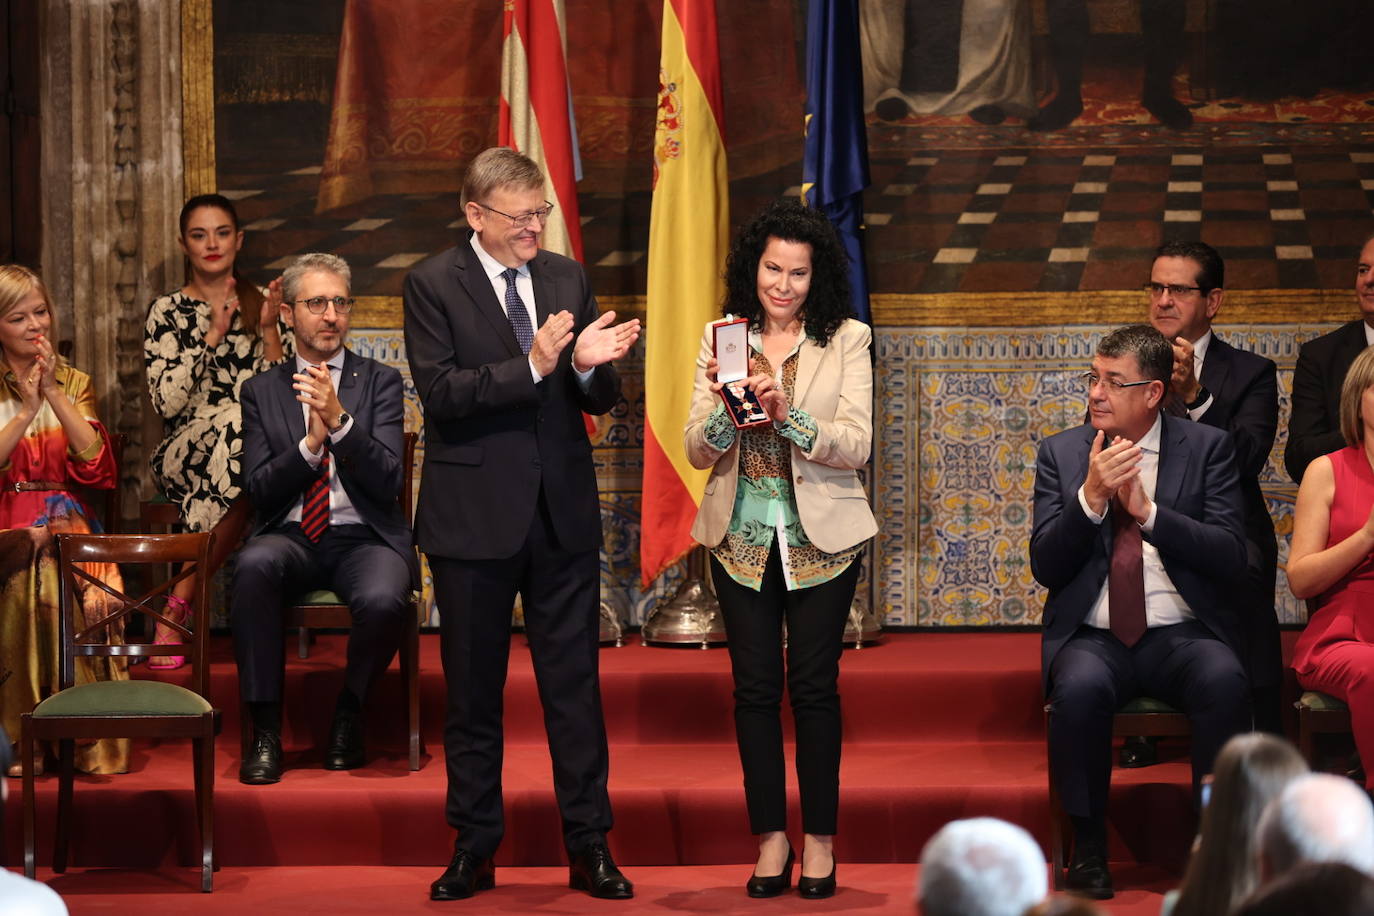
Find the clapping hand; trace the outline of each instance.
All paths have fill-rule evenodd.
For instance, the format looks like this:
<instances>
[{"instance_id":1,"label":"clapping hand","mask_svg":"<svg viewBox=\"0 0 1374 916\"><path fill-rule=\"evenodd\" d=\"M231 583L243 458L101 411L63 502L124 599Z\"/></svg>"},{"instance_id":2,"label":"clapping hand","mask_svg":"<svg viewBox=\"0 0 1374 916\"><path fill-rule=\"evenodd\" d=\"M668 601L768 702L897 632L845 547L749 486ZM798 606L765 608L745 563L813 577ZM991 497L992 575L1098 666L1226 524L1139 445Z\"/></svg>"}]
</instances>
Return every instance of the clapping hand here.
<instances>
[{"instance_id":1,"label":"clapping hand","mask_svg":"<svg viewBox=\"0 0 1374 916\"><path fill-rule=\"evenodd\" d=\"M309 422L307 428L306 443L311 452L319 452L329 431L335 426L343 409L333 385L328 365L306 366L305 372L293 374L293 388L297 391L296 400L310 407Z\"/></svg>"},{"instance_id":2,"label":"clapping hand","mask_svg":"<svg viewBox=\"0 0 1374 916\"><path fill-rule=\"evenodd\" d=\"M269 282L267 295L264 299L259 316L259 327L265 331L275 327L280 315L280 307L283 301L282 280L280 276Z\"/></svg>"},{"instance_id":3,"label":"clapping hand","mask_svg":"<svg viewBox=\"0 0 1374 916\"><path fill-rule=\"evenodd\" d=\"M617 314L612 310L601 315L578 335L573 355L573 367L576 371L585 372L623 356L640 336L640 323L638 319L631 319L618 325L611 326Z\"/></svg>"},{"instance_id":4,"label":"clapping hand","mask_svg":"<svg viewBox=\"0 0 1374 916\"><path fill-rule=\"evenodd\" d=\"M236 284L234 277L230 276L227 281L226 292L224 300L218 304L211 302L210 307L211 327L206 336L206 344L212 348L217 347L227 334L230 328L235 314L238 310L239 303L235 288Z\"/></svg>"},{"instance_id":5,"label":"clapping hand","mask_svg":"<svg viewBox=\"0 0 1374 916\"><path fill-rule=\"evenodd\" d=\"M1103 515L1112 496L1117 494L1119 489L1140 474L1141 449L1133 442L1117 435L1104 449L1105 433L1099 429L1094 438L1089 455L1088 473L1083 486L1086 499L1095 513Z\"/></svg>"}]
</instances>

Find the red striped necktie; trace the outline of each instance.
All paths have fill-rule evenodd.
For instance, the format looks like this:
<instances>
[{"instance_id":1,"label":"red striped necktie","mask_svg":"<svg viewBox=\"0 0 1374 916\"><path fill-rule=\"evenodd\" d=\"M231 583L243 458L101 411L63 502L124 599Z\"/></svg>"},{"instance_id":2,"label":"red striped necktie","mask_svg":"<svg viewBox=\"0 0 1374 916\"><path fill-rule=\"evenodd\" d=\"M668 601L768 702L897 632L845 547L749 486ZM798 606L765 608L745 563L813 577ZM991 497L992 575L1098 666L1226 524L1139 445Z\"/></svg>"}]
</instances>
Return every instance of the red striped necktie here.
<instances>
[{"instance_id":1,"label":"red striped necktie","mask_svg":"<svg viewBox=\"0 0 1374 916\"><path fill-rule=\"evenodd\" d=\"M329 473L330 455L326 442L323 457L316 477L312 480L304 495L300 524L302 531L309 540L317 543L330 525L330 477Z\"/></svg>"}]
</instances>

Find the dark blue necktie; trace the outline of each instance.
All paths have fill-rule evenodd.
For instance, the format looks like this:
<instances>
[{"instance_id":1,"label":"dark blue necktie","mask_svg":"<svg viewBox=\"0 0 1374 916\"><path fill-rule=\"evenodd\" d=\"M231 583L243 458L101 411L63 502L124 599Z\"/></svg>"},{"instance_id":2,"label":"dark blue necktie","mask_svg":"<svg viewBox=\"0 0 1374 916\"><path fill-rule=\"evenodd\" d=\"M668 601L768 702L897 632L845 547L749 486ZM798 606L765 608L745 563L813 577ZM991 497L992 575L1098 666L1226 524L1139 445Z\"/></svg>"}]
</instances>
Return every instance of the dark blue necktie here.
<instances>
[{"instance_id":1,"label":"dark blue necktie","mask_svg":"<svg viewBox=\"0 0 1374 916\"><path fill-rule=\"evenodd\" d=\"M518 292L516 285L517 268L509 268L501 273L506 280L505 303L505 310L515 337L523 353L528 354L532 346L534 331L525 305Z\"/></svg>"}]
</instances>

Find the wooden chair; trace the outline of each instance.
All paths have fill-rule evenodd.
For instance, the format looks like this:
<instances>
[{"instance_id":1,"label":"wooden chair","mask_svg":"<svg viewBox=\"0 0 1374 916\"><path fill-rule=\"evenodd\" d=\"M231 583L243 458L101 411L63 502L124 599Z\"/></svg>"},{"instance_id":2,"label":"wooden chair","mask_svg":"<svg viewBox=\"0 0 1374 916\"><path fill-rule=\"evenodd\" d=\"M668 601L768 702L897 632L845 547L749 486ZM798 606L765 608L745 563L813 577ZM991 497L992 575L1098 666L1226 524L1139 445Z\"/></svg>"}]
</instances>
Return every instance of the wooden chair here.
<instances>
[{"instance_id":1,"label":"wooden chair","mask_svg":"<svg viewBox=\"0 0 1374 916\"><path fill-rule=\"evenodd\" d=\"M158 611L175 582L208 563L211 539L209 534L144 535L57 534L60 583L60 689L21 717L21 750L23 771L25 874L32 879L35 872L35 791L33 761L36 740L59 742L60 772L53 869L59 873L66 869L74 774L75 739L119 737L191 738L193 746L195 798L202 846L202 891L211 892L213 867L213 821L214 741L219 729L219 713L209 702L208 626L192 631ZM76 657L142 657L158 655L184 655L192 666L191 689L162 681L136 679L75 684ZM188 564L182 572L134 599L85 572L83 563L138 565ZM125 622L139 614L167 624L183 641L171 644L124 644L115 641ZM120 605L91 626L81 626L79 583L102 590ZM195 601L204 607L207 577L198 577Z\"/></svg>"},{"instance_id":2,"label":"wooden chair","mask_svg":"<svg viewBox=\"0 0 1374 916\"><path fill-rule=\"evenodd\" d=\"M1308 690L1303 692L1294 705L1297 711L1298 729L1298 750L1313 770L1319 769L1316 754L1316 736L1320 734L1351 734L1351 723L1349 709L1344 702L1321 692Z\"/></svg>"},{"instance_id":3,"label":"wooden chair","mask_svg":"<svg viewBox=\"0 0 1374 916\"><path fill-rule=\"evenodd\" d=\"M410 771L418 771L423 750L419 724L419 646L418 595L413 592L399 651L400 665L407 705L408 739L408 758ZM299 627L299 658L308 658L311 628L347 628L351 626L350 610L333 591L317 590L303 595L297 603L285 609L284 620L287 627ZM408 524L412 521L412 489L414 456L417 440L417 433L406 432L403 439L402 478L398 499ZM251 740L249 717L244 716L243 746L246 750Z\"/></svg>"},{"instance_id":4,"label":"wooden chair","mask_svg":"<svg viewBox=\"0 0 1374 916\"><path fill-rule=\"evenodd\" d=\"M1187 716L1162 701L1147 697L1137 697L1117 711L1113 720L1112 737L1146 736L1151 737L1186 737L1192 733ZM1054 869L1054 888L1061 891L1064 885L1065 869L1069 858L1071 833L1056 786L1052 764L1048 766L1051 832L1051 852ZM1045 708L1047 745L1050 708L1047 704Z\"/></svg>"}]
</instances>

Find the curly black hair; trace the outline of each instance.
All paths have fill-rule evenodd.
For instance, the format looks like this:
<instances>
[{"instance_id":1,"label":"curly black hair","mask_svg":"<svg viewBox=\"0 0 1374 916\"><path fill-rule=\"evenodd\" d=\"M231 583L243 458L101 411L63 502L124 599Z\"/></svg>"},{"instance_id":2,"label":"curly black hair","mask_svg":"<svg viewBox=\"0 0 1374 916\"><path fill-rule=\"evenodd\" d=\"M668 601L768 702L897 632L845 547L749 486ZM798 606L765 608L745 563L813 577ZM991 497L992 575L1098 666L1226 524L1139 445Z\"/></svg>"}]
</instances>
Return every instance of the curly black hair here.
<instances>
[{"instance_id":1,"label":"curly black hair","mask_svg":"<svg viewBox=\"0 0 1374 916\"><path fill-rule=\"evenodd\" d=\"M811 284L801 315L807 335L824 347L843 322L854 315L849 278L849 259L829 219L821 211L806 206L794 199L781 199L766 206L740 230L727 257L724 277L726 289L722 312L748 318L752 329L762 326L763 309L758 297L758 266L769 238L807 244L811 247L812 269Z\"/></svg>"}]
</instances>

